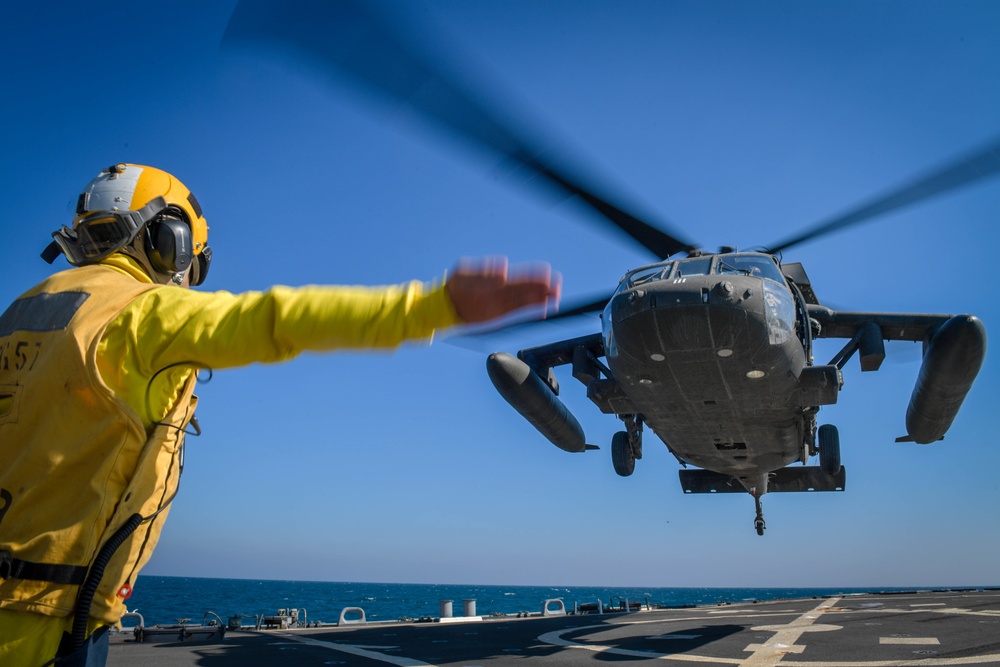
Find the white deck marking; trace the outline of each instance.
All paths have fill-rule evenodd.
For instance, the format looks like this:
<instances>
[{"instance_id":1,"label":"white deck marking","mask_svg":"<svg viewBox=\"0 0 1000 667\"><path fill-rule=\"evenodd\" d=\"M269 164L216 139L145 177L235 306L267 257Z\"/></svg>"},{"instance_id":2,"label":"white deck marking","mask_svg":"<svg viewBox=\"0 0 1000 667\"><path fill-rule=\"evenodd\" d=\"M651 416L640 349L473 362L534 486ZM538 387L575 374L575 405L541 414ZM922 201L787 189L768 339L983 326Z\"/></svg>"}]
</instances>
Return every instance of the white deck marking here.
<instances>
[{"instance_id":1,"label":"white deck marking","mask_svg":"<svg viewBox=\"0 0 1000 667\"><path fill-rule=\"evenodd\" d=\"M763 630L776 632L775 636L768 642L764 644L751 644L744 650L754 652L750 656L740 663L742 667L768 667L778 664L785 655L804 652L805 646L796 644L803 633L812 630L826 631L840 628L836 626L819 626L813 627L815 622L825 611L839 603L839 598L831 598L826 600L814 609L784 626L764 626L752 628L755 630Z\"/></svg>"},{"instance_id":2,"label":"white deck marking","mask_svg":"<svg viewBox=\"0 0 1000 667\"><path fill-rule=\"evenodd\" d=\"M882 645L940 645L940 641L936 638L899 637L880 637L878 642Z\"/></svg>"},{"instance_id":3,"label":"white deck marking","mask_svg":"<svg viewBox=\"0 0 1000 667\"><path fill-rule=\"evenodd\" d=\"M539 641L561 647L585 650L597 653L607 653L615 655L641 658L714 664L737 665L741 662L737 659L732 659L683 654L661 654L650 651L638 651L626 649L620 649L605 645L595 644L582 644L562 638L561 635L568 632L578 632L582 630L598 629L607 630L609 626L602 624L597 625L576 627L546 633L538 637Z\"/></svg>"},{"instance_id":4,"label":"white deck marking","mask_svg":"<svg viewBox=\"0 0 1000 667\"><path fill-rule=\"evenodd\" d=\"M361 646L357 646L313 639L307 636L299 635L287 635L286 638L302 643L334 650L402 667L434 667L432 664L409 658L397 656L392 656L370 650ZM398 649L398 647L377 647L386 650Z\"/></svg>"}]
</instances>

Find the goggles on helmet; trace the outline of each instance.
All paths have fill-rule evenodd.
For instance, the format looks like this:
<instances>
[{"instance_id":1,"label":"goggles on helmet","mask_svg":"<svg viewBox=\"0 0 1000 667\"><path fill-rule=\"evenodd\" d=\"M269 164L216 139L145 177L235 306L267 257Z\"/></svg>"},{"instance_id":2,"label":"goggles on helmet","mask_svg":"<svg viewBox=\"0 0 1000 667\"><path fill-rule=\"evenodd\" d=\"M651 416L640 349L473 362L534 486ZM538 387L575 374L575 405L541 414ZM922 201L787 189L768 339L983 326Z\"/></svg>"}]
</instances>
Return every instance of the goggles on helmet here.
<instances>
[{"instance_id":1,"label":"goggles on helmet","mask_svg":"<svg viewBox=\"0 0 1000 667\"><path fill-rule=\"evenodd\" d=\"M54 240L42 255L45 260L52 263L60 252L64 253L71 265L78 266L97 262L133 242L141 230L169 206L162 196L154 199L140 209L132 211L99 210L86 215L72 229L64 225L61 229L52 234Z\"/></svg>"}]
</instances>

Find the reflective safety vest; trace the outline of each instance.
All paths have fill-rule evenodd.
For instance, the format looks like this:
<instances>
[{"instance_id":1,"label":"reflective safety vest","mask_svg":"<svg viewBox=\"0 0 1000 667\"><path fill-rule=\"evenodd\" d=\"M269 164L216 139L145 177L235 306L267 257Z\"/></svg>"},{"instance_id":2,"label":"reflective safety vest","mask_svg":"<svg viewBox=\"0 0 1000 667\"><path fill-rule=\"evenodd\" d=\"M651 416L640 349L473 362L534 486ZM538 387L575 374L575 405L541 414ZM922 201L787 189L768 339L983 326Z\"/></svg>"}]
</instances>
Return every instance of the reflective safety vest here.
<instances>
[{"instance_id":1,"label":"reflective safety vest","mask_svg":"<svg viewBox=\"0 0 1000 667\"><path fill-rule=\"evenodd\" d=\"M106 327L130 301L151 289L177 289L143 283L105 266L85 266L55 274L14 302L0 317L0 608L64 617L72 613L82 581L103 544L134 514L144 518L135 531L124 541L107 564L89 615L116 624L126 610L124 603L137 574L153 552L179 480L182 465L184 433L196 409L193 371L169 413L147 432L138 414L104 383L96 363L96 349Z\"/></svg>"}]
</instances>

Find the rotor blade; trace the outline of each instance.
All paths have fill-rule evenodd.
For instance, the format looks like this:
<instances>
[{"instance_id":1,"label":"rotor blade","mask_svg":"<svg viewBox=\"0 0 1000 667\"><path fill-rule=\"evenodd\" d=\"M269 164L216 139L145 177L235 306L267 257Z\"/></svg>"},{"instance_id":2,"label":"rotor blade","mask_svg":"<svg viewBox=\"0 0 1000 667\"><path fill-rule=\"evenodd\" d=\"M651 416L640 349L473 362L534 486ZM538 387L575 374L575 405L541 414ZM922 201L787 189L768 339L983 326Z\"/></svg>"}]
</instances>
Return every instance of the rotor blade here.
<instances>
[{"instance_id":1,"label":"rotor blade","mask_svg":"<svg viewBox=\"0 0 1000 667\"><path fill-rule=\"evenodd\" d=\"M549 315L545 321L556 319L572 317L584 314L599 312L603 311L611 299L611 295L603 295L591 301L581 302L568 308L562 308L558 311Z\"/></svg>"},{"instance_id":2,"label":"rotor blade","mask_svg":"<svg viewBox=\"0 0 1000 667\"><path fill-rule=\"evenodd\" d=\"M529 172L564 194L578 197L601 216L661 259L679 252L693 250L694 246L633 215L596 193L593 189L545 159L504 122L469 90L447 76L416 48L406 44L391 28L369 11L371 7L354 0L291 2L276 0L240 0L232 15L223 40L224 46L265 46L314 65L327 77L334 69L394 101L408 105L422 116L481 147L491 150L513 165Z\"/></svg>"},{"instance_id":3,"label":"rotor blade","mask_svg":"<svg viewBox=\"0 0 1000 667\"><path fill-rule=\"evenodd\" d=\"M1000 170L1000 140L965 156L954 162L934 170L910 183L797 235L770 247L768 252L777 253L790 247L857 224L875 217L919 202L997 174Z\"/></svg>"},{"instance_id":4,"label":"rotor blade","mask_svg":"<svg viewBox=\"0 0 1000 667\"><path fill-rule=\"evenodd\" d=\"M557 312L531 316L528 320L518 316L512 319L489 322L484 324L467 327L460 332L460 337L467 338L488 337L500 333L508 333L514 330L530 326L542 325L553 321L602 311L610 300L612 296L605 294L590 300L582 300L567 308L561 308Z\"/></svg>"}]
</instances>

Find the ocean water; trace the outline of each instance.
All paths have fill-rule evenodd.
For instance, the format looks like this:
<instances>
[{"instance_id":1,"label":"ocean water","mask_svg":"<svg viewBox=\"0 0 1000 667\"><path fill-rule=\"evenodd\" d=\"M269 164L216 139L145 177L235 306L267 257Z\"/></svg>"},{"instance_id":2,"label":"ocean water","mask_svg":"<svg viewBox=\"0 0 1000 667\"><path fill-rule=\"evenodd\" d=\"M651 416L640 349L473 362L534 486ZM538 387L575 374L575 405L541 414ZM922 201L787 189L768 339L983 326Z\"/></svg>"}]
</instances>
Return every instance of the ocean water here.
<instances>
[{"instance_id":1,"label":"ocean water","mask_svg":"<svg viewBox=\"0 0 1000 667\"><path fill-rule=\"evenodd\" d=\"M139 576L127 605L129 611L138 611L146 625L173 624L184 618L196 623L203 621L210 611L226 621L234 615L270 615L287 608L299 609L299 619L311 622L336 623L345 607L363 608L367 621L392 621L404 618L416 619L441 616L440 600L452 600L453 616L463 616L464 600L475 599L477 615L539 613L547 599L561 599L570 612L576 604L594 604L601 600L605 606L617 606L624 600L666 606L696 605L870 592L889 592L907 590L896 588L680 588L452 585L250 580L151 576ZM243 625L253 625L252 618L244 618Z\"/></svg>"}]
</instances>

